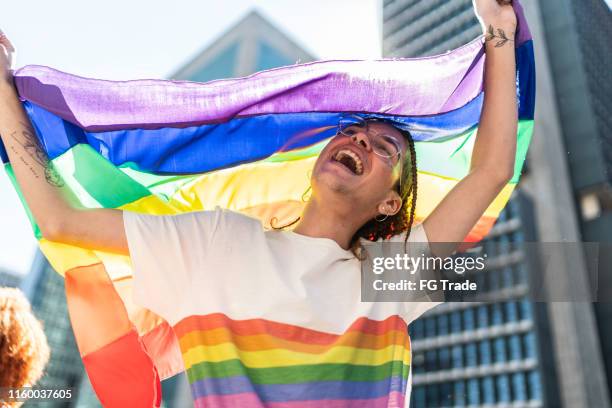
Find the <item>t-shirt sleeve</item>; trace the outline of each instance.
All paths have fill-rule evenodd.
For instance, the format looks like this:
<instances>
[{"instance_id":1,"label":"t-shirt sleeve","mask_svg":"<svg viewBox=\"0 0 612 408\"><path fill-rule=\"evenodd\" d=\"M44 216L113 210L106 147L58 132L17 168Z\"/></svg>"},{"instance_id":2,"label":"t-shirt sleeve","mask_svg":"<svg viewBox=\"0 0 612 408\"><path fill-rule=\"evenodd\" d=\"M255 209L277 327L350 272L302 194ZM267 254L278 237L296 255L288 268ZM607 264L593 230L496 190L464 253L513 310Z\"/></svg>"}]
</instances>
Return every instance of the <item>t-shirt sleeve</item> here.
<instances>
[{"instance_id":1,"label":"t-shirt sleeve","mask_svg":"<svg viewBox=\"0 0 612 408\"><path fill-rule=\"evenodd\" d=\"M429 241L423 225L421 222L413 227L408 238L408 247L409 255L414 256L429 255L430 253Z\"/></svg>"},{"instance_id":2,"label":"t-shirt sleeve","mask_svg":"<svg viewBox=\"0 0 612 408\"><path fill-rule=\"evenodd\" d=\"M408 255L415 257L425 255L429 255L430 253L429 241L422 223L420 223L413 226L408 237L408 244L406 248ZM405 240L405 232L391 237L385 242L403 243Z\"/></svg>"},{"instance_id":3,"label":"t-shirt sleeve","mask_svg":"<svg viewBox=\"0 0 612 408\"><path fill-rule=\"evenodd\" d=\"M150 215L124 211L123 216L124 226L130 254L134 276L133 291L133 299L135 303L152 311L170 321L180 318L182 306L192 292L190 288L198 279L200 274L207 269L207 260L212 252L229 244L227 240L231 233L225 231L232 228L235 235L241 232L235 230L241 228L240 215L218 208L212 211L201 211L170 215Z\"/></svg>"},{"instance_id":4,"label":"t-shirt sleeve","mask_svg":"<svg viewBox=\"0 0 612 408\"><path fill-rule=\"evenodd\" d=\"M429 294L423 293L422 299L409 301L403 303L404 307L404 318L408 324L415 320L425 312L442 303L439 299L440 293ZM429 241L424 227L422 223L413 226L408 238L407 253L409 257L426 257L431 255ZM421 269L416 274L414 279L435 279L437 276L430 275L430 271ZM405 238L404 233L391 238L390 242L403 242Z\"/></svg>"}]
</instances>

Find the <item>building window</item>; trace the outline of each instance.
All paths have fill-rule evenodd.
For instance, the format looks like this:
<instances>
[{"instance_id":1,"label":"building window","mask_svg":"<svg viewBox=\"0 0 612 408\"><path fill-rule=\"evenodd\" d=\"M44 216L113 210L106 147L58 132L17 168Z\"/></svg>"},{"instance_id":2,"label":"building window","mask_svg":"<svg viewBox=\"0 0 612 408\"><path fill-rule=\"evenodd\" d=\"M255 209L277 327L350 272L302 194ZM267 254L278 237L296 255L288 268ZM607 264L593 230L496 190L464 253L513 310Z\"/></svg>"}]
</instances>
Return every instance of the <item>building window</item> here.
<instances>
[{"instance_id":1,"label":"building window","mask_svg":"<svg viewBox=\"0 0 612 408\"><path fill-rule=\"evenodd\" d=\"M448 335L449 333L449 318L447 314L442 314L437 317L438 329L438 335L442 336L444 335Z\"/></svg>"},{"instance_id":2,"label":"building window","mask_svg":"<svg viewBox=\"0 0 612 408\"><path fill-rule=\"evenodd\" d=\"M489 316L488 309L487 305L482 305L478 307L478 328L485 328L489 326Z\"/></svg>"},{"instance_id":3,"label":"building window","mask_svg":"<svg viewBox=\"0 0 612 408\"><path fill-rule=\"evenodd\" d=\"M474 343L469 343L471 344L467 344L465 348L466 364L467 367L476 367L478 364L478 354L477 345Z\"/></svg>"},{"instance_id":4,"label":"building window","mask_svg":"<svg viewBox=\"0 0 612 408\"><path fill-rule=\"evenodd\" d=\"M521 340L519 335L516 334L509 337L508 342L509 356L511 361L517 361L522 360L522 355Z\"/></svg>"},{"instance_id":5,"label":"building window","mask_svg":"<svg viewBox=\"0 0 612 408\"><path fill-rule=\"evenodd\" d=\"M475 324L474 309L472 308L468 308L463 311L463 317L464 323L463 321L464 327L463 325L464 330L469 330L467 331L475 330L476 325Z\"/></svg>"},{"instance_id":6,"label":"building window","mask_svg":"<svg viewBox=\"0 0 612 408\"><path fill-rule=\"evenodd\" d=\"M519 320L518 307L517 302L515 301L509 301L504 304L506 305L505 306L506 322L516 322Z\"/></svg>"},{"instance_id":7,"label":"building window","mask_svg":"<svg viewBox=\"0 0 612 408\"><path fill-rule=\"evenodd\" d=\"M495 354L494 352L495 359L495 363L502 363L507 361L507 356L506 343L504 338L503 337L499 337L495 339L494 340L494 344Z\"/></svg>"},{"instance_id":8,"label":"building window","mask_svg":"<svg viewBox=\"0 0 612 408\"><path fill-rule=\"evenodd\" d=\"M542 401L542 391L541 387L540 376L537 371L533 371L528 374L528 395L530 400Z\"/></svg>"},{"instance_id":9,"label":"building window","mask_svg":"<svg viewBox=\"0 0 612 408\"><path fill-rule=\"evenodd\" d=\"M511 401L510 383L507 375L501 375L496 378L497 388L498 402L507 403Z\"/></svg>"},{"instance_id":10,"label":"building window","mask_svg":"<svg viewBox=\"0 0 612 408\"><path fill-rule=\"evenodd\" d=\"M468 401L469 405L479 405L480 403L480 392L478 380L477 378L472 378L468 380Z\"/></svg>"},{"instance_id":11,"label":"building window","mask_svg":"<svg viewBox=\"0 0 612 408\"><path fill-rule=\"evenodd\" d=\"M520 372L514 374L512 379L513 385L514 396L513 397L514 401L527 401L527 393L525 377L525 372Z\"/></svg>"},{"instance_id":12,"label":"building window","mask_svg":"<svg viewBox=\"0 0 612 408\"><path fill-rule=\"evenodd\" d=\"M492 362L492 353L490 340L484 340L479 343L479 347L480 361L481 365L490 365Z\"/></svg>"},{"instance_id":13,"label":"building window","mask_svg":"<svg viewBox=\"0 0 612 408\"><path fill-rule=\"evenodd\" d=\"M463 366L463 349L461 345L456 345L452 347L452 361L453 369L462 368Z\"/></svg>"},{"instance_id":14,"label":"building window","mask_svg":"<svg viewBox=\"0 0 612 408\"><path fill-rule=\"evenodd\" d=\"M482 381L482 385L483 403L486 404L495 404L495 383L493 377L485 377Z\"/></svg>"},{"instance_id":15,"label":"building window","mask_svg":"<svg viewBox=\"0 0 612 408\"><path fill-rule=\"evenodd\" d=\"M466 405L465 396L465 383L462 381L458 381L454 383L454 402L456 407L462 407Z\"/></svg>"}]
</instances>

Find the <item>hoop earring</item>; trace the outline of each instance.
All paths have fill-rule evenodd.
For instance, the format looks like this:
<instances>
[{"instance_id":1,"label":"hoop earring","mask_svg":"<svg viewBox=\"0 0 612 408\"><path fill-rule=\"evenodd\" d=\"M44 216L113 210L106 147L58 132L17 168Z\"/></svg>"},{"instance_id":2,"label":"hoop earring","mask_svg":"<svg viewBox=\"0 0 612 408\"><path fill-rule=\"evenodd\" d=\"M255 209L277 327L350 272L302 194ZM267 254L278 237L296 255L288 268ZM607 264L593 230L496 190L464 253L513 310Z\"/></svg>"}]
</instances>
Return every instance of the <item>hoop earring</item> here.
<instances>
[{"instance_id":1,"label":"hoop earring","mask_svg":"<svg viewBox=\"0 0 612 408\"><path fill-rule=\"evenodd\" d=\"M390 216L387 214L385 214L384 217L385 218L379 219L379 216L383 214L379 214L379 215L377 215L374 219L378 222L383 222Z\"/></svg>"}]
</instances>

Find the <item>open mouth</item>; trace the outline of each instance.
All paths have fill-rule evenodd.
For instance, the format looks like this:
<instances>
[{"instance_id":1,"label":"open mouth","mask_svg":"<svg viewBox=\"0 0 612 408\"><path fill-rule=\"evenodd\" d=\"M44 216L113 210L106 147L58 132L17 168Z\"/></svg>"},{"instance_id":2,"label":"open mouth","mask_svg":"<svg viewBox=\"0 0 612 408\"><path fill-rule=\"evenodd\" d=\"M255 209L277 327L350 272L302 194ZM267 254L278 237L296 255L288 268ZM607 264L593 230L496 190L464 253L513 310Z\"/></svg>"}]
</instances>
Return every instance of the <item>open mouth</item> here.
<instances>
[{"instance_id":1,"label":"open mouth","mask_svg":"<svg viewBox=\"0 0 612 408\"><path fill-rule=\"evenodd\" d=\"M363 174L363 164L361 158L354 152L348 149L340 149L331 159L344 166L351 172L356 175L360 175Z\"/></svg>"}]
</instances>

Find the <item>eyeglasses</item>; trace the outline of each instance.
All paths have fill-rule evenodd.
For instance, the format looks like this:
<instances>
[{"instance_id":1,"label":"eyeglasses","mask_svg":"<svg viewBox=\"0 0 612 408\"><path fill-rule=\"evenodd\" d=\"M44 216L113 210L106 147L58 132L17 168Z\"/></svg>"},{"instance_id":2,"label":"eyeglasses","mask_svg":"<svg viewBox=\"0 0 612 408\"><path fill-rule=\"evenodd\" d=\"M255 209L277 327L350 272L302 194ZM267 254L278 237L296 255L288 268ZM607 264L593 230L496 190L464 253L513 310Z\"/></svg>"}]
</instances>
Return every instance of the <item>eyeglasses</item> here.
<instances>
[{"instance_id":1,"label":"eyeglasses","mask_svg":"<svg viewBox=\"0 0 612 408\"><path fill-rule=\"evenodd\" d=\"M393 168L401 160L401 148L399 143L396 138L391 135L384 132L377 132L369 128L369 123L377 121L375 120L367 120L355 115L350 115L339 119L337 134L352 137L359 132L367 134L371 146L374 153L381 157L388 159Z\"/></svg>"},{"instance_id":2,"label":"eyeglasses","mask_svg":"<svg viewBox=\"0 0 612 408\"><path fill-rule=\"evenodd\" d=\"M372 149L375 154L385 159L389 165L393 168L400 163L398 185L398 191L401 191L402 160L402 149L397 139L391 135L384 132L373 131L369 127L369 123L378 122L376 119L365 119L356 115L348 115L343 117L339 120L337 134L353 138L356 133L361 132L365 133L368 137Z\"/></svg>"}]
</instances>

